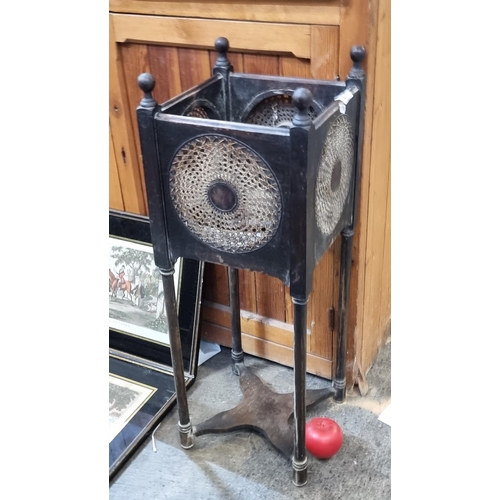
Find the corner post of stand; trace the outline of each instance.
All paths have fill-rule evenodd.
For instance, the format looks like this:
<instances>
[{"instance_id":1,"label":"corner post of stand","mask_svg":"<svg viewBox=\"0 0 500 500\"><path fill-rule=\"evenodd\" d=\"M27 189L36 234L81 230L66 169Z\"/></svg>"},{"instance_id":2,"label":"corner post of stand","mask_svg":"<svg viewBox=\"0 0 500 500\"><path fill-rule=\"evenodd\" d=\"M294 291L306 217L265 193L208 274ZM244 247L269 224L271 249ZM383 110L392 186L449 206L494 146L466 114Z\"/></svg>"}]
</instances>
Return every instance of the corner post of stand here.
<instances>
[{"instance_id":1,"label":"corner post of stand","mask_svg":"<svg viewBox=\"0 0 500 500\"><path fill-rule=\"evenodd\" d=\"M339 329L337 337L337 343L335 373L335 377L333 381L334 395L334 400L339 403L345 401L346 389L346 361L347 347L348 325L348 306L350 291L350 284L353 238L354 230L350 227L344 229L341 234L342 239L341 246L340 286L339 299Z\"/></svg>"},{"instance_id":2,"label":"corner post of stand","mask_svg":"<svg viewBox=\"0 0 500 500\"><path fill-rule=\"evenodd\" d=\"M162 278L167 322L170 340L172 364L177 398L180 438L181 446L187 449L193 446L192 426L190 421L187 398L179 323L177 313L177 304L174 283L174 266L168 249L167 232L167 224L160 204L150 201L161 199L163 195L156 140L155 115L159 108L158 104L152 95L156 82L150 73L142 73L138 78L138 84L144 95L137 109L137 116L145 176L148 202L150 226L155 264L159 268Z\"/></svg>"},{"instance_id":3,"label":"corner post of stand","mask_svg":"<svg viewBox=\"0 0 500 500\"><path fill-rule=\"evenodd\" d=\"M346 366L349 304L354 230L357 221L362 151L363 141L358 139L358 147L356 155L355 177L352 182L355 189L353 196L353 212L351 224L342 230L340 281L339 306L339 329L337 339L335 374L333 382L334 394L334 400L338 403L344 402L346 393ZM358 125L357 129L359 138L363 137L363 132L365 97L365 72L361 66L366 54L365 48L358 45L351 48L350 54L353 64L345 84L349 87L356 86L361 92L361 96L357 115Z\"/></svg>"},{"instance_id":4,"label":"corner post of stand","mask_svg":"<svg viewBox=\"0 0 500 500\"><path fill-rule=\"evenodd\" d=\"M167 237L167 225L161 205L151 200L161 200L163 196L162 183L160 172L156 134L155 115L159 109L159 105L152 95L155 85L155 78L149 73L143 73L138 76L138 85L144 94L136 111L146 187L151 235L153 243L154 260L157 267L165 269L169 269L172 265L169 255Z\"/></svg>"},{"instance_id":5,"label":"corner post of stand","mask_svg":"<svg viewBox=\"0 0 500 500\"><path fill-rule=\"evenodd\" d=\"M231 319L232 343L231 357L232 359L232 370L235 375L240 375L240 371L239 366L244 363L244 355L242 347L240 308L239 285L239 279L238 270L233 267L228 267L228 276L230 297Z\"/></svg>"},{"instance_id":6,"label":"corner post of stand","mask_svg":"<svg viewBox=\"0 0 500 500\"><path fill-rule=\"evenodd\" d=\"M306 346L307 324L307 305L309 298L312 280L307 263L308 243L311 239L310 228L305 217L294 217L294 213L301 214L305 213L307 208L307 193L309 188L307 167L308 163L309 131L313 124L308 112L313 101L312 93L307 88L299 88L294 91L292 98L293 103L296 108L290 131L290 136L292 151L292 163L290 168L293 182L290 188L290 215L291 219L290 240L290 293L294 307L294 442L294 448L292 460L293 483L297 486L304 486L307 482L307 471L308 461L305 444L306 406Z\"/></svg>"},{"instance_id":7,"label":"corner post of stand","mask_svg":"<svg viewBox=\"0 0 500 500\"><path fill-rule=\"evenodd\" d=\"M174 378L177 396L177 401L179 421L178 424L179 428L181 445L184 449L190 449L193 445L193 436L192 425L190 420L184 372L180 331L177 313L177 307L174 280L174 266L169 269L159 269L162 276L167 323L168 327L171 350L172 365L174 373Z\"/></svg>"},{"instance_id":8,"label":"corner post of stand","mask_svg":"<svg viewBox=\"0 0 500 500\"><path fill-rule=\"evenodd\" d=\"M306 404L306 344L307 322L307 305L309 297L304 300L292 297L294 311L294 452L292 460L293 476L292 481L297 486L304 486L307 482L307 466L308 462L305 444Z\"/></svg>"},{"instance_id":9,"label":"corner post of stand","mask_svg":"<svg viewBox=\"0 0 500 500\"><path fill-rule=\"evenodd\" d=\"M231 109L230 86L230 73L234 71L234 69L227 57L227 53L229 49L229 40L224 37L218 37L214 43L214 47L218 54L213 70L213 74L220 74L223 78L223 84L222 88L224 97L225 109L224 109L226 121L231 121Z\"/></svg>"}]
</instances>

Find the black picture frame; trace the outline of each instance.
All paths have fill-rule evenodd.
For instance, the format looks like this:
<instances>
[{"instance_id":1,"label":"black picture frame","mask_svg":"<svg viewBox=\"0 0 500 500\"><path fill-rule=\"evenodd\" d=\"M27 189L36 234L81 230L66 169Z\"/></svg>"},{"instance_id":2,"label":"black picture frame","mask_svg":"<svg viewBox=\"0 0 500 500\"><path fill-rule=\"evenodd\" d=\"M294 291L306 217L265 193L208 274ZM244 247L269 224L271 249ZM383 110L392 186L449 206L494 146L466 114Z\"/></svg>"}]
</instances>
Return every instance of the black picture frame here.
<instances>
[{"instance_id":1,"label":"black picture frame","mask_svg":"<svg viewBox=\"0 0 500 500\"><path fill-rule=\"evenodd\" d=\"M119 470L175 404L176 397L171 358L170 346L166 343L153 340L110 326L109 331L109 374L123 380L132 385L150 388L148 398L131 414L123 426L109 442L109 475L110 481ZM179 323L186 384L187 389L191 386L196 376L200 343L199 332L198 334L204 263L190 259L180 259L177 293ZM146 248L152 249L151 237L148 217L110 209L109 214L109 237ZM110 413L111 409L111 381L110 383Z\"/></svg>"}]
</instances>

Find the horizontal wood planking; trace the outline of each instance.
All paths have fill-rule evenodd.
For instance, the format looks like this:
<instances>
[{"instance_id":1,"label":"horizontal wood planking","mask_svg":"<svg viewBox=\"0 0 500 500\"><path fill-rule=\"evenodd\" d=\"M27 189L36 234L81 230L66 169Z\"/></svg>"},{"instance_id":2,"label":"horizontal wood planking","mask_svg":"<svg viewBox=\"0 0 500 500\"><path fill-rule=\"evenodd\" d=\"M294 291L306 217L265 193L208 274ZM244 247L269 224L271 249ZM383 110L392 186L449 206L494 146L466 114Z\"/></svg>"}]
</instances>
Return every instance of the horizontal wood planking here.
<instances>
[{"instance_id":1,"label":"horizontal wood planking","mask_svg":"<svg viewBox=\"0 0 500 500\"><path fill-rule=\"evenodd\" d=\"M269 341L269 340L242 333L242 346L245 353L273 361L289 367L293 367L293 348ZM203 340L214 342L226 347L231 347L231 329L203 320L200 325L200 333ZM306 372L332 380L332 361L307 353L306 358Z\"/></svg>"},{"instance_id":2,"label":"horizontal wood planking","mask_svg":"<svg viewBox=\"0 0 500 500\"><path fill-rule=\"evenodd\" d=\"M241 328L244 333L269 340L289 347L293 347L293 326L282 322L247 311L241 310L240 318ZM202 320L217 324L229 328L231 327L231 312L230 307L206 301L203 304ZM310 330L308 330L308 338L310 335Z\"/></svg>"},{"instance_id":3,"label":"horizontal wood planking","mask_svg":"<svg viewBox=\"0 0 500 500\"><path fill-rule=\"evenodd\" d=\"M311 0L305 4L303 0L284 0L276 2L269 0L249 0L245 1L237 0L200 0L189 2L179 1L123 0L110 0L108 9L112 12L188 17L199 17L217 19L308 24L326 24L339 25L341 10L339 0Z\"/></svg>"},{"instance_id":4,"label":"horizontal wood planking","mask_svg":"<svg viewBox=\"0 0 500 500\"><path fill-rule=\"evenodd\" d=\"M230 40L230 46L237 51L268 52L286 54L292 54L297 57L309 59L311 55L310 47L311 25L295 24L256 23L252 22L181 18L118 14L110 14L112 21L115 39L119 43L131 42L140 43L166 44L171 46L210 49L214 47L214 42L219 36L224 36Z\"/></svg>"}]
</instances>

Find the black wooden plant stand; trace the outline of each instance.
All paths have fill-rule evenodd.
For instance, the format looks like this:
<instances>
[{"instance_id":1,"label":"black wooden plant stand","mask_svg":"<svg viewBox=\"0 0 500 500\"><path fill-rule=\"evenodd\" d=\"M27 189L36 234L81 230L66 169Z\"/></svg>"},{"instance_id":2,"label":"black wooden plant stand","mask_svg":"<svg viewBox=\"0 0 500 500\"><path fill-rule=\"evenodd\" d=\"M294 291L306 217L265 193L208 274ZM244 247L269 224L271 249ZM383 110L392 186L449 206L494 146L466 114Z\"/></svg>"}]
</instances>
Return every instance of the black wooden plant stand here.
<instances>
[{"instance_id":1,"label":"black wooden plant stand","mask_svg":"<svg viewBox=\"0 0 500 500\"><path fill-rule=\"evenodd\" d=\"M306 370L305 360L306 316L306 304L294 304L296 322L294 327L295 335L294 353L295 357L295 393L279 394L273 391L244 365L241 344L241 336L238 279L237 269L228 268L232 318L232 332L233 346L232 350L233 372L240 376L240 385L243 395L243 401L231 410L225 411L194 427L193 432L195 436L210 433L219 433L240 430L252 430L261 433L287 460L293 455L294 483L298 485L306 484L306 475L305 424L305 408L335 393L333 388L306 390L305 382ZM295 428L290 425L290 417L294 414L298 415ZM297 438L294 445L294 434Z\"/></svg>"},{"instance_id":2,"label":"black wooden plant stand","mask_svg":"<svg viewBox=\"0 0 500 500\"><path fill-rule=\"evenodd\" d=\"M305 443L306 407L332 395L336 402L344 401L346 388L345 371L352 242L359 189L362 124L364 100L364 74L361 65L365 52L362 47L352 47L353 66L345 82L296 79L234 73L226 55L229 45L227 39L219 37L214 44L219 54L211 79L161 105L153 99L154 79L150 74L140 74L139 85L145 94L137 111L148 199L150 223L155 261L162 274L178 406L181 447L188 449L193 446L195 436L246 429L260 432L284 456L292 459L293 481L299 487L307 483L307 457ZM173 275L174 263L180 256L228 266L232 322L232 372L239 376L243 399L240 404L193 427L190 418L186 393ZM294 309L294 393L276 394L245 366L241 335L238 271L241 267L280 278L289 287ZM338 334L335 373L331 388L306 391L306 318L314 268L339 234L342 238Z\"/></svg>"}]
</instances>

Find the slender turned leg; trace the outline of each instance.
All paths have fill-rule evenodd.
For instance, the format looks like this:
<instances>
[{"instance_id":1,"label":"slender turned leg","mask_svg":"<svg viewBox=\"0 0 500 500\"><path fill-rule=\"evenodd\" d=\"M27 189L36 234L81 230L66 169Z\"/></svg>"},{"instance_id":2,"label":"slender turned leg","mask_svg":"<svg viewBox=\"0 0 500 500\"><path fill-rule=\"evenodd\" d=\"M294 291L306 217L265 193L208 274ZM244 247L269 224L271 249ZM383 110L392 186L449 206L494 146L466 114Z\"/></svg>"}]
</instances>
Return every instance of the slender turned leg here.
<instances>
[{"instance_id":1,"label":"slender turned leg","mask_svg":"<svg viewBox=\"0 0 500 500\"><path fill-rule=\"evenodd\" d=\"M188 449L193 446L193 441L192 426L189 415L182 354L180 332L177 313L175 289L174 286L174 268L169 270L159 269L162 276L166 313L167 322L170 341L172 364L174 373L174 378L177 397L177 401L179 420L180 441L183 448Z\"/></svg>"},{"instance_id":2,"label":"slender turned leg","mask_svg":"<svg viewBox=\"0 0 500 500\"><path fill-rule=\"evenodd\" d=\"M231 353L232 363L232 370L235 375L239 375L239 370L238 365L244 362L244 354L242 348L241 331L240 310L239 287L239 281L238 270L229 266L228 271L229 284L231 313L232 343L232 349Z\"/></svg>"},{"instance_id":3,"label":"slender turned leg","mask_svg":"<svg viewBox=\"0 0 500 500\"><path fill-rule=\"evenodd\" d=\"M352 255L353 237L354 233L353 228L347 228L342 231L340 282L339 313L339 328L337 342L336 364L335 375L333 386L335 390L334 400L340 403L345 400L346 388L346 360L348 327L348 308L350 288L351 263Z\"/></svg>"},{"instance_id":4,"label":"slender turned leg","mask_svg":"<svg viewBox=\"0 0 500 500\"><path fill-rule=\"evenodd\" d=\"M294 309L294 418L294 452L292 461L293 473L293 483L297 486L302 486L306 484L307 480L307 459L305 443L306 403L305 381L306 377L306 336L307 304L308 298L305 301L292 298Z\"/></svg>"}]
</instances>

